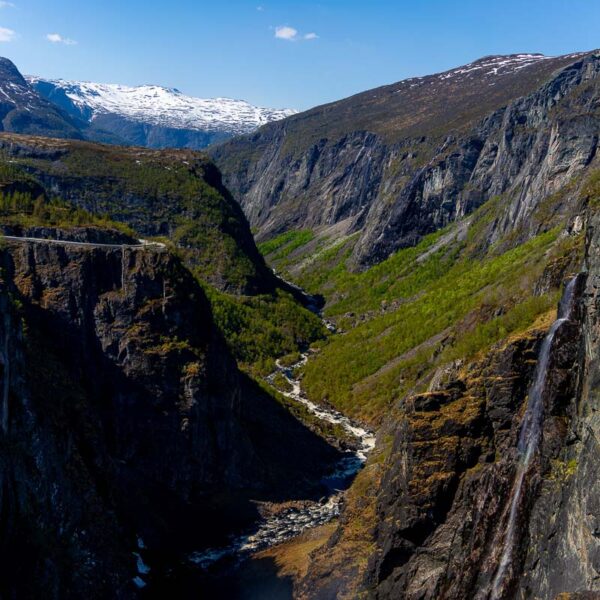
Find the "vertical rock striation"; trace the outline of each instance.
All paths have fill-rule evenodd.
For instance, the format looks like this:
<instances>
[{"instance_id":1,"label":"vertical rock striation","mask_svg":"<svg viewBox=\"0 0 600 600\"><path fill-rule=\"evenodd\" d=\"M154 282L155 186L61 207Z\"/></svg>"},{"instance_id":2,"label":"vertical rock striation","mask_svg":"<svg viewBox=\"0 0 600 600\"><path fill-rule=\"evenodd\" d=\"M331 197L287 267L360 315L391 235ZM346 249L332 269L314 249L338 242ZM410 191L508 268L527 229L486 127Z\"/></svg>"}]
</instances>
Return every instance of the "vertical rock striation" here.
<instances>
[{"instance_id":1,"label":"vertical rock striation","mask_svg":"<svg viewBox=\"0 0 600 600\"><path fill-rule=\"evenodd\" d=\"M428 392L406 398L384 426L380 435L393 439L376 495L369 555L349 566L342 559L355 515L342 515L341 526L323 551L317 554L302 587L302 598L352 598L358 594L379 599L530 599L543 600L569 594L593 597L600 593L599 483L600 465L598 403L599 333L600 221L593 199L588 207L584 272L572 280L573 301L569 314L563 313L550 330L553 314L525 333L516 334L492 348L486 357L446 372L445 383L434 383ZM534 445L525 464L518 445L530 424L535 397L540 400ZM547 349L544 371L540 352Z\"/></svg>"},{"instance_id":2,"label":"vertical rock striation","mask_svg":"<svg viewBox=\"0 0 600 600\"><path fill-rule=\"evenodd\" d=\"M215 328L207 299L192 275L167 250L9 242L0 251L2 274L0 293L0 369L3 410L0 462L0 595L8 597L97 598L134 596L137 584L152 583L136 566L141 539L153 574L185 552L214 542L253 514L247 499L287 497L308 491L337 454L309 432L241 374ZM280 451L281 445L290 445L286 457Z\"/></svg>"},{"instance_id":3,"label":"vertical rock striation","mask_svg":"<svg viewBox=\"0 0 600 600\"><path fill-rule=\"evenodd\" d=\"M561 592L600 591L600 445L600 422L598 418L598 390L600 355L598 348L600 313L599 293L600 271L600 221L596 207L592 206L587 229L586 265L587 279L582 298L582 313L581 317L582 341L579 357L582 373L578 396L567 407L564 444L553 467L553 476L544 480L539 497L534 506L529 526L530 543L526 558L519 598L554 598Z\"/></svg>"},{"instance_id":4,"label":"vertical rock striation","mask_svg":"<svg viewBox=\"0 0 600 600\"><path fill-rule=\"evenodd\" d=\"M512 71L499 74L491 64L502 59L509 63L514 57L491 57L450 72L402 82L308 111L260 129L257 133L215 147L211 152L224 175L224 181L238 199L261 240L291 229L320 229L340 222L342 233L359 232L351 261L359 269L382 261L398 249L416 244L423 236L460 219L494 196L502 195L506 213L490 232L490 243L499 239L505 231L517 224L523 226L522 239L538 225L529 221L538 200L555 192L589 165L596 155L600 131L599 108L600 54L588 53L535 61Z\"/></svg>"}]
</instances>

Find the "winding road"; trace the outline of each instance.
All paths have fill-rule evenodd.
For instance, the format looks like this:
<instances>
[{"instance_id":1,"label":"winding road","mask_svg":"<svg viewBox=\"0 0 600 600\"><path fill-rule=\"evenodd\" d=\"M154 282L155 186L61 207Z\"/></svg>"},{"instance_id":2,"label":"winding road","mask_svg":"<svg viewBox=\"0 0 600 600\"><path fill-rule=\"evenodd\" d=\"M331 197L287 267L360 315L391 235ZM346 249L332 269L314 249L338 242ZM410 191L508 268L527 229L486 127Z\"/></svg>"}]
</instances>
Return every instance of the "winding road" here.
<instances>
[{"instance_id":1,"label":"winding road","mask_svg":"<svg viewBox=\"0 0 600 600\"><path fill-rule=\"evenodd\" d=\"M0 241L5 241L25 243L47 243L61 245L66 245L88 247L94 247L112 249L135 248L155 247L160 248L166 248L165 244L158 242L150 241L143 239L139 239L137 244L124 244L76 241L72 240L63 240L46 238L28 237L4 235L0 235Z\"/></svg>"}]
</instances>

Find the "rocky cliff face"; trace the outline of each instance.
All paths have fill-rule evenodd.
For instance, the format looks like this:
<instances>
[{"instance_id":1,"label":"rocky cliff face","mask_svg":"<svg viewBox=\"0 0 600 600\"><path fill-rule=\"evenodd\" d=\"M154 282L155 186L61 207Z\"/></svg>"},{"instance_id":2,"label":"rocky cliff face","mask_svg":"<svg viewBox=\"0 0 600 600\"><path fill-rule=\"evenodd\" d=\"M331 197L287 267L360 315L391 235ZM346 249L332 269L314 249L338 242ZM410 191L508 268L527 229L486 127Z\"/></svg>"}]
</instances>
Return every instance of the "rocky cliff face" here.
<instances>
[{"instance_id":1,"label":"rocky cliff face","mask_svg":"<svg viewBox=\"0 0 600 600\"><path fill-rule=\"evenodd\" d=\"M0 592L3 597L131 597L170 561L180 560L182 552L200 549L253 515L246 500L288 495L310 487L314 478L335 456L335 452L297 423L287 412L248 381L239 371L216 330L204 292L180 262L164 250L8 242L1 250L0 327L1 430L0 435L0 556L3 566L0 576ZM282 446L289 448L285 457L279 450Z\"/></svg>"},{"instance_id":2,"label":"rocky cliff face","mask_svg":"<svg viewBox=\"0 0 600 600\"><path fill-rule=\"evenodd\" d=\"M212 154L261 239L293 228L318 230L340 222L343 233L360 231L353 257L354 265L362 267L377 263L398 249L415 243L423 236L465 215L493 196L503 194L510 205L506 221L525 220L536 200L547 196L587 165L596 153L598 134L598 76L600 59L594 53L534 61L512 69L498 65L515 57L493 57L444 74L404 82L326 106L262 128L256 134L215 147Z\"/></svg>"},{"instance_id":3,"label":"rocky cliff face","mask_svg":"<svg viewBox=\"0 0 600 600\"><path fill-rule=\"evenodd\" d=\"M453 381L443 390L413 398L407 408L407 420L402 422L391 457L394 464L387 473L378 505L381 523L376 534L379 553L373 557L367 580L377 597L436 598L493 598L493 582L503 550L503 538L507 528L517 462L516 447L531 371L539 345L535 335L509 344L472 369L467 379ZM572 376L577 363L577 329L562 330L557 341L561 348L550 367L553 379L545 401L544 442L536 472L528 474L527 493L518 513L520 533L526 526L527 505L539 483L540 474L547 470L564 442L564 406L572 397L576 383ZM527 546L526 536L522 536L513 557L511 578L500 583L504 586L497 597L511 597L519 570L517 559Z\"/></svg>"},{"instance_id":4,"label":"rocky cliff face","mask_svg":"<svg viewBox=\"0 0 600 600\"><path fill-rule=\"evenodd\" d=\"M0 88L2 92L2 99L0 103L0 129L4 131L37 135L48 135L52 137L82 139L83 135L77 123L59 108L41 96L24 78L13 63L8 59L0 57Z\"/></svg>"},{"instance_id":5,"label":"rocky cliff face","mask_svg":"<svg viewBox=\"0 0 600 600\"><path fill-rule=\"evenodd\" d=\"M583 271L573 282L573 304L567 320L554 323L543 387L533 388L555 315L549 314L528 331L513 335L470 365L458 361L439 370L427 392L407 397L396 407L380 431L379 445L388 448L382 468L375 463L368 468L382 471L363 497L372 496L372 517L357 513L354 501L349 504L326 548L316 554L301 589L301 597L323 599L365 597L371 598L446 599L547 599L573 593L575 597L597 597L599 586L598 485L597 378L598 266L600 259L597 206L593 201L588 209L586 255ZM530 402L541 389L540 436L529 463L523 445L523 433L530 425ZM357 523L362 518L370 521L357 546ZM362 548L361 555L349 557L353 548Z\"/></svg>"},{"instance_id":6,"label":"rocky cliff face","mask_svg":"<svg viewBox=\"0 0 600 600\"><path fill-rule=\"evenodd\" d=\"M257 250L244 215L222 182L220 172L204 154L188 151L155 151L138 148L125 148L71 141L4 134L0 136L0 192L6 195L19 191L28 193L34 198L42 196L49 200L57 197L96 215L104 215L130 226L143 236L163 236L171 238L185 256L187 265L196 269L201 278L224 291L249 294L270 292L280 285Z\"/></svg>"},{"instance_id":7,"label":"rocky cliff face","mask_svg":"<svg viewBox=\"0 0 600 600\"><path fill-rule=\"evenodd\" d=\"M530 543L525 558L519 598L529 597L538 598L554 597L563 592L589 590L598 592L600 567L599 488L600 450L598 442L600 424L598 420L598 325L600 306L598 302L598 281L600 265L600 220L594 206L588 222L586 262L587 280L582 296L581 335L579 358L581 373L578 394L566 408L565 436L559 459L553 465L556 476L544 479L532 511L529 526Z\"/></svg>"},{"instance_id":8,"label":"rocky cliff face","mask_svg":"<svg viewBox=\"0 0 600 600\"><path fill-rule=\"evenodd\" d=\"M600 57L591 56L566 67L536 92L512 102L479 123L469 136L461 137L449 136L427 165L413 174L407 184L402 184L394 202L380 201L371 207L366 218L367 224L355 249L355 259L362 264L377 262L399 248L415 243L423 233L434 231L467 214L491 197L503 195L507 204L503 219L495 225L489 240L492 244L509 230L522 226L525 231L522 240L534 233L528 229L528 218L542 199L557 191L590 164L597 151L600 123L598 109L600 105Z\"/></svg>"}]
</instances>

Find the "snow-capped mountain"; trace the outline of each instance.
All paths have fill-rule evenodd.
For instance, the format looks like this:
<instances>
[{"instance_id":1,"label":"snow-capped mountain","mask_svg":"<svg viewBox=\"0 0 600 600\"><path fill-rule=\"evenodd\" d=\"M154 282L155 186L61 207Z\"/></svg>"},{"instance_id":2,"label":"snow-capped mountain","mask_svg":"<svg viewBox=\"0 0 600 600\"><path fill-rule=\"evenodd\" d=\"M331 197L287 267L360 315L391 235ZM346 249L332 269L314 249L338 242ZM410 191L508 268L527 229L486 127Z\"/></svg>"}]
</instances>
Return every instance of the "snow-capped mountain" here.
<instances>
[{"instance_id":1,"label":"snow-capped mountain","mask_svg":"<svg viewBox=\"0 0 600 600\"><path fill-rule=\"evenodd\" d=\"M297 112L290 109L273 109L254 106L244 101L225 98L203 99L185 95L176 89L152 85L133 87L121 85L46 79L38 77L26 77L29 82L42 96L59 106L73 117L84 121L119 136L126 142L158 147L168 145L202 147L215 140L250 132L266 123L284 118Z\"/></svg>"},{"instance_id":2,"label":"snow-capped mountain","mask_svg":"<svg viewBox=\"0 0 600 600\"><path fill-rule=\"evenodd\" d=\"M0 130L9 132L46 135L57 137L81 138L82 136L76 123L67 115L57 108L54 104L43 98L28 84L12 61L6 58L0 57Z\"/></svg>"}]
</instances>

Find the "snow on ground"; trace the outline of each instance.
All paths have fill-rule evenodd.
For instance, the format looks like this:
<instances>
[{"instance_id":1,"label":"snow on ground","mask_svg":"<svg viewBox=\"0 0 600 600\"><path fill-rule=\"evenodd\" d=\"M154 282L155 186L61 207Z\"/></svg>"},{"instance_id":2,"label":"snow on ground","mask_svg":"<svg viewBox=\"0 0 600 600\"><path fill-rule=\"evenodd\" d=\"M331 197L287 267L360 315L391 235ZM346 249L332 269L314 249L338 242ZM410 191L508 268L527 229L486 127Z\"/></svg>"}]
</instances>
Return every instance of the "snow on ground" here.
<instances>
[{"instance_id":1,"label":"snow on ground","mask_svg":"<svg viewBox=\"0 0 600 600\"><path fill-rule=\"evenodd\" d=\"M233 133L243 133L251 131L268 122L284 118L298 112L291 109L275 109L256 107L245 101L226 98L203 99L185 95L176 89L153 85L146 85L135 87L116 84L105 84L60 80L48 80L37 77L27 77L29 83L33 85L39 82L47 82L59 89L85 114L91 114L90 121L102 114L115 114L133 120L166 127L210 131L227 131Z\"/></svg>"},{"instance_id":2,"label":"snow on ground","mask_svg":"<svg viewBox=\"0 0 600 600\"><path fill-rule=\"evenodd\" d=\"M421 77L413 77L399 82L403 85L407 85L411 88L426 84L432 84L437 81L458 80L471 77L473 75L482 75L487 78L512 74L526 68L539 62L555 58L541 54L531 54L527 53L502 56L488 56L463 66L438 74ZM586 53L575 53L568 56L574 59Z\"/></svg>"}]
</instances>

